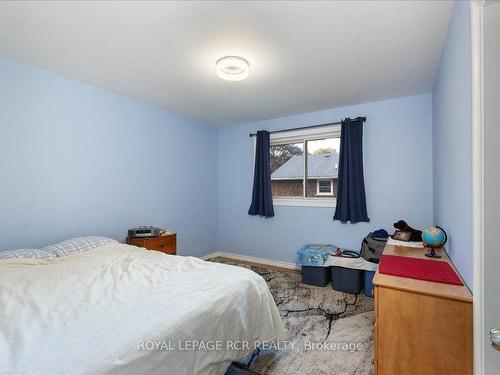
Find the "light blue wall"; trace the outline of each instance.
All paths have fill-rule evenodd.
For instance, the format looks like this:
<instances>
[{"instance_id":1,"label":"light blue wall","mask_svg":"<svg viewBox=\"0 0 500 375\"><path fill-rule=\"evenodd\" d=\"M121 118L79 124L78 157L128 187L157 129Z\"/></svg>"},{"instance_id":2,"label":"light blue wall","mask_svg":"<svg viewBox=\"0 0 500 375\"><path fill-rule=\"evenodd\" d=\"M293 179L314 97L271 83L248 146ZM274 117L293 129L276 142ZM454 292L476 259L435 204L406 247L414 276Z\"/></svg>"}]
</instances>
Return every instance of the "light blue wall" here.
<instances>
[{"instance_id":1,"label":"light blue wall","mask_svg":"<svg viewBox=\"0 0 500 375\"><path fill-rule=\"evenodd\" d=\"M163 110L23 65L0 58L0 249L33 246L41 246L82 234L100 234L124 240L127 228L143 224L159 225L178 232L178 247L181 254L204 254L216 249L217 185L217 130Z\"/></svg>"},{"instance_id":2,"label":"light blue wall","mask_svg":"<svg viewBox=\"0 0 500 375\"><path fill-rule=\"evenodd\" d=\"M470 22L470 3L458 1L455 6L442 55L439 69L433 92L434 190L434 222L445 229L450 237L446 247L449 254L468 286L472 287L473 276L472 239L472 92Z\"/></svg>"},{"instance_id":3,"label":"light blue wall","mask_svg":"<svg viewBox=\"0 0 500 375\"><path fill-rule=\"evenodd\" d=\"M432 225L433 218L432 167L432 101L430 93L421 95L335 109L223 128L219 132L219 225L218 250L265 258L293 262L296 251L305 243L334 243L341 247L359 249L362 238L370 231L383 227L392 230L394 221L401 218L406 219L410 225L420 228ZM337 121L343 117L367 116L364 134L364 161L368 211L371 223L343 224L332 220L334 212L332 208L275 206L275 218L266 219L247 215L247 211L250 203L253 171L253 144L247 133L262 129L272 130Z\"/></svg>"}]
</instances>

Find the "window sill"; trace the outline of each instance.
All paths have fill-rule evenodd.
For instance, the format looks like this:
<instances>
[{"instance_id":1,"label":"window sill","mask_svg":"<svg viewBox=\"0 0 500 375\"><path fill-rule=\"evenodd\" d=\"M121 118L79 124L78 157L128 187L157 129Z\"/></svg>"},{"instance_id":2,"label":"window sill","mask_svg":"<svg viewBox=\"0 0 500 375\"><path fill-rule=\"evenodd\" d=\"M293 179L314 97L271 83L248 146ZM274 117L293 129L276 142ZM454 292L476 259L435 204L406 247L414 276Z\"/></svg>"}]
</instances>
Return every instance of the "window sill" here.
<instances>
[{"instance_id":1,"label":"window sill","mask_svg":"<svg viewBox=\"0 0 500 375\"><path fill-rule=\"evenodd\" d=\"M280 198L273 197L273 205L278 206L289 206L312 207L321 207L334 208L336 205L336 199L328 198L306 198L284 197L278 197Z\"/></svg>"}]
</instances>

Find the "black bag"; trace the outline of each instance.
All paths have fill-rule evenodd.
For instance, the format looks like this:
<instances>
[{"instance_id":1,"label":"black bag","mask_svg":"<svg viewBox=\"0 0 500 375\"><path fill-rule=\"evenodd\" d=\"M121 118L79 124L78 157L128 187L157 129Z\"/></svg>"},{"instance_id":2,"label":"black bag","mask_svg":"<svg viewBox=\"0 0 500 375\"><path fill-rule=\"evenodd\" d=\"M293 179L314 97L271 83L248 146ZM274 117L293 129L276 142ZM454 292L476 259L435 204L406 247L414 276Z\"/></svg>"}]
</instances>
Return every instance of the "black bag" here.
<instances>
[{"instance_id":1,"label":"black bag","mask_svg":"<svg viewBox=\"0 0 500 375\"><path fill-rule=\"evenodd\" d=\"M385 247L387 242L388 238L383 238L373 237L372 233L370 233L362 240L361 251L361 256L366 260L374 263L378 263Z\"/></svg>"}]
</instances>

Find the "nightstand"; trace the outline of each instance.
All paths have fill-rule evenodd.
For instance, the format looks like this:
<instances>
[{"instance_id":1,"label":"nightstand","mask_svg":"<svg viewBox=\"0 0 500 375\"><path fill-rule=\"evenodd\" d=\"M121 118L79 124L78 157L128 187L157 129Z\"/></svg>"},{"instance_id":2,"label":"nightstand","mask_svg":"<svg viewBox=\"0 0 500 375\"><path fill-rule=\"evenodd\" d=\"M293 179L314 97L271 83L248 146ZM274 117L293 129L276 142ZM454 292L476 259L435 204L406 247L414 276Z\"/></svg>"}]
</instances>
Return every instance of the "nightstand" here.
<instances>
[{"instance_id":1,"label":"nightstand","mask_svg":"<svg viewBox=\"0 0 500 375\"><path fill-rule=\"evenodd\" d=\"M127 237L126 241L127 244L145 248L149 250L153 250L162 252L167 254L176 255L176 236L175 232L170 234L167 234L156 237Z\"/></svg>"}]
</instances>

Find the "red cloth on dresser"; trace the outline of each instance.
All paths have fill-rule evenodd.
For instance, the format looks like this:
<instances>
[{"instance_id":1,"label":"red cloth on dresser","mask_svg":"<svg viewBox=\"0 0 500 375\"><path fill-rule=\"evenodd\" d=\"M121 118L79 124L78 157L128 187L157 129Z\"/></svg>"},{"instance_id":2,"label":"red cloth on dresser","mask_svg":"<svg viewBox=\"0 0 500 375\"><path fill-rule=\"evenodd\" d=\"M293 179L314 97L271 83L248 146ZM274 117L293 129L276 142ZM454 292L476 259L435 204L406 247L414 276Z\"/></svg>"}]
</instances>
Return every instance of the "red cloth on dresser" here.
<instances>
[{"instance_id":1,"label":"red cloth on dresser","mask_svg":"<svg viewBox=\"0 0 500 375\"><path fill-rule=\"evenodd\" d=\"M410 278L436 282L457 285L464 285L451 266L447 262L434 260L405 257L389 255L382 255L379 267L379 273Z\"/></svg>"}]
</instances>

